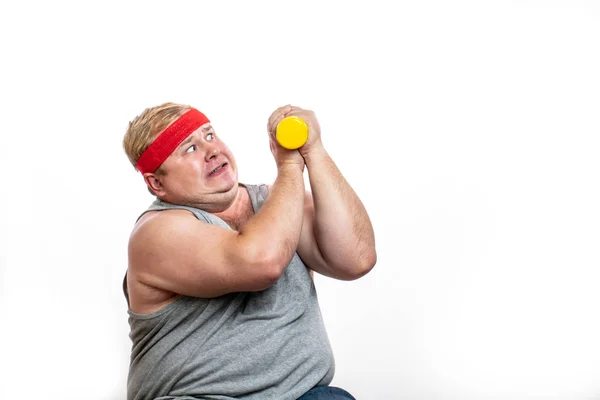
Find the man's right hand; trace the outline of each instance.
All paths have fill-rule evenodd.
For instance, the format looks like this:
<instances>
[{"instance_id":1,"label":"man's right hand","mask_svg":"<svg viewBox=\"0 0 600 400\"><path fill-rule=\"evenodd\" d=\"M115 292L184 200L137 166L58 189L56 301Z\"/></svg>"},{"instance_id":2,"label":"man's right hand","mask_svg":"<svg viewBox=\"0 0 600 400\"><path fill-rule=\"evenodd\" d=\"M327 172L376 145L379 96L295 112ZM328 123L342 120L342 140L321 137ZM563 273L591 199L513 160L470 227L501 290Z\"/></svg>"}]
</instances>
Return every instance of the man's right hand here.
<instances>
[{"instance_id":1,"label":"man's right hand","mask_svg":"<svg viewBox=\"0 0 600 400\"><path fill-rule=\"evenodd\" d=\"M278 125L292 109L292 105L285 105L287 106L280 107L273 112L269 118L267 126L267 130L269 135L270 144L270 148L278 168L287 165L298 165L303 171L305 162L303 158L298 150L289 150L281 146L276 139L276 130Z\"/></svg>"}]
</instances>

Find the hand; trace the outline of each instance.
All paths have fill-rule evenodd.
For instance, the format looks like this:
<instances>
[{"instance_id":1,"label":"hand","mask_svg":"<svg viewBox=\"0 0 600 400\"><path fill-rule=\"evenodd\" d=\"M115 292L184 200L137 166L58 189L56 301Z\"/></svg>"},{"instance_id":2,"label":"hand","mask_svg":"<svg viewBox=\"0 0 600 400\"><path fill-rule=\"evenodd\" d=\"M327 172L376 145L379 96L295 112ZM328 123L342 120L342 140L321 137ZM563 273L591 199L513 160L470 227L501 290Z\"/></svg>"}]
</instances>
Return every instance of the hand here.
<instances>
[{"instance_id":1,"label":"hand","mask_svg":"<svg viewBox=\"0 0 600 400\"><path fill-rule=\"evenodd\" d=\"M267 127L270 143L270 148L278 168L287 164L296 164L301 165L302 169L304 168L304 159L298 150L289 150L281 146L276 140L276 130L277 126L286 115L288 113L292 111L292 107L288 105L279 108L272 113L268 121Z\"/></svg>"},{"instance_id":2,"label":"hand","mask_svg":"<svg viewBox=\"0 0 600 400\"><path fill-rule=\"evenodd\" d=\"M306 157L309 153L322 149L321 135L321 131L319 123L314 112L310 110L306 110L296 106L286 105L288 106L281 107L273 113L272 117L269 121L269 130L274 140L277 126L285 117L294 116L298 117L305 121L308 126L308 138L306 143L298 149L302 157Z\"/></svg>"}]
</instances>

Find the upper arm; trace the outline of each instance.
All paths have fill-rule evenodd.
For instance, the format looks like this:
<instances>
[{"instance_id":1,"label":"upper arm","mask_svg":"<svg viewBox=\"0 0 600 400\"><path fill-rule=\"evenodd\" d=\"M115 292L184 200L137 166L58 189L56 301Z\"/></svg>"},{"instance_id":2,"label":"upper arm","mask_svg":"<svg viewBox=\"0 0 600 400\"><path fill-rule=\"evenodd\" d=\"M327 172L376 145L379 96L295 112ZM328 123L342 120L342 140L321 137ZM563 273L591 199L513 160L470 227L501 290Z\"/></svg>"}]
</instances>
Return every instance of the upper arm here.
<instances>
[{"instance_id":1,"label":"upper arm","mask_svg":"<svg viewBox=\"0 0 600 400\"><path fill-rule=\"evenodd\" d=\"M233 292L262 290L274 283L280 277L276 266L270 266L238 232L198 220L190 212L181 210L165 210L157 213L142 223L133 231L129 244L129 268L139 281L149 286L179 294L197 297L214 297Z\"/></svg>"}]
</instances>

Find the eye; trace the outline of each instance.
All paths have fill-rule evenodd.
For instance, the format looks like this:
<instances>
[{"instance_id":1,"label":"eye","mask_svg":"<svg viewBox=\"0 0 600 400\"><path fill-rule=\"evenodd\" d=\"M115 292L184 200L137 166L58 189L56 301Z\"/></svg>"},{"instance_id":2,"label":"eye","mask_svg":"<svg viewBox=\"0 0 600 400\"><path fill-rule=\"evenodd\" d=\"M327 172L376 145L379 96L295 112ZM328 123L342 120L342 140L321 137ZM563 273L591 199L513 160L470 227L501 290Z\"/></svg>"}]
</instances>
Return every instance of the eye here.
<instances>
[{"instance_id":1,"label":"eye","mask_svg":"<svg viewBox=\"0 0 600 400\"><path fill-rule=\"evenodd\" d=\"M208 133L206 137L206 140L210 140L209 141L214 139L214 137L213 133Z\"/></svg>"},{"instance_id":2,"label":"eye","mask_svg":"<svg viewBox=\"0 0 600 400\"><path fill-rule=\"evenodd\" d=\"M189 147L186 151L186 153L189 153L196 150L196 145L193 145Z\"/></svg>"}]
</instances>

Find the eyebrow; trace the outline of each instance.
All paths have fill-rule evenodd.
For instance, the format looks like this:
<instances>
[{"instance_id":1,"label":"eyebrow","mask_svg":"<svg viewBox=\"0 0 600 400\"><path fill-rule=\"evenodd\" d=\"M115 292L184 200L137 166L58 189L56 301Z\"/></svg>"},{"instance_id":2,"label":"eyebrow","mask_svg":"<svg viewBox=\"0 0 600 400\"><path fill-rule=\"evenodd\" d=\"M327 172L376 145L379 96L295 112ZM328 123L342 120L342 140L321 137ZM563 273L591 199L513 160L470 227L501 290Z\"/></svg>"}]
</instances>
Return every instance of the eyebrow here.
<instances>
[{"instance_id":1,"label":"eyebrow","mask_svg":"<svg viewBox=\"0 0 600 400\"><path fill-rule=\"evenodd\" d=\"M193 136L194 135L191 135L181 143L178 147L178 148L182 148L183 147L194 139Z\"/></svg>"},{"instance_id":2,"label":"eyebrow","mask_svg":"<svg viewBox=\"0 0 600 400\"><path fill-rule=\"evenodd\" d=\"M194 135L192 134L179 145L178 148L182 148L183 147L194 139ZM213 126L209 124L201 129L203 132L207 132L213 129L212 127Z\"/></svg>"}]
</instances>

